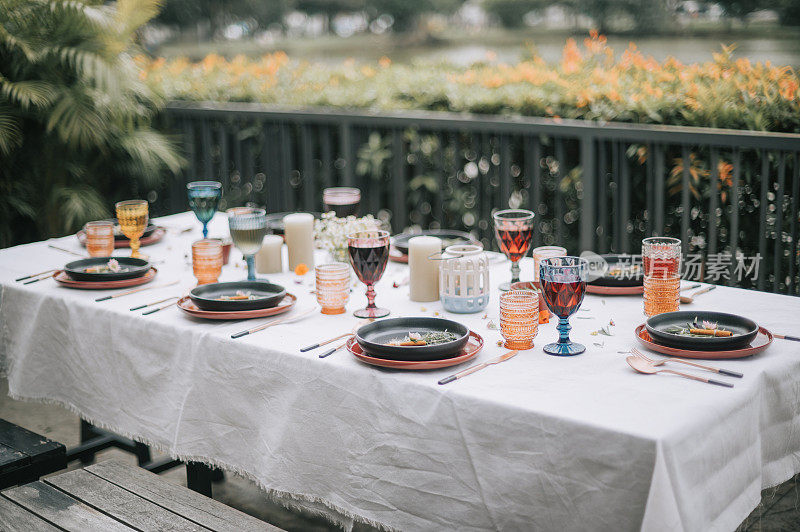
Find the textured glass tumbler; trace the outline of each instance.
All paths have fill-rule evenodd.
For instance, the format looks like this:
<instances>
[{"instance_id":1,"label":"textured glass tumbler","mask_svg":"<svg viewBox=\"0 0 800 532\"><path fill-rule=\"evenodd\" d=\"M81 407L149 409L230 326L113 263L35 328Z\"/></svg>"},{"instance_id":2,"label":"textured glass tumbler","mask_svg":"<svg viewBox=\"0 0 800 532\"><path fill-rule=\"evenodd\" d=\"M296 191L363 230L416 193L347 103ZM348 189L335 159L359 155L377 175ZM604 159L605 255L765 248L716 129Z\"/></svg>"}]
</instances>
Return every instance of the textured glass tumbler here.
<instances>
[{"instance_id":1,"label":"textured glass tumbler","mask_svg":"<svg viewBox=\"0 0 800 532\"><path fill-rule=\"evenodd\" d=\"M529 290L510 290L500 295L500 323L501 333L505 341L504 346L509 349L520 350L525 350L533 348L533 341L538 331L539 301L538 294Z\"/></svg>"},{"instance_id":2,"label":"textured glass tumbler","mask_svg":"<svg viewBox=\"0 0 800 532\"><path fill-rule=\"evenodd\" d=\"M86 250L90 257L107 257L112 255L115 246L114 225L112 221L94 221L85 224L84 231L86 238Z\"/></svg>"},{"instance_id":3,"label":"textured glass tumbler","mask_svg":"<svg viewBox=\"0 0 800 532\"><path fill-rule=\"evenodd\" d=\"M140 238L144 233L149 221L149 209L147 200L129 200L116 203L116 213L119 225L122 232L130 241L131 257L142 257L139 252L140 244Z\"/></svg>"},{"instance_id":4,"label":"textured glass tumbler","mask_svg":"<svg viewBox=\"0 0 800 532\"><path fill-rule=\"evenodd\" d=\"M345 306L349 300L350 290L350 265L343 263L331 263L316 266L315 270L316 280L316 294L317 300L321 307L321 313L330 315L341 314L345 312Z\"/></svg>"},{"instance_id":5,"label":"textured glass tumbler","mask_svg":"<svg viewBox=\"0 0 800 532\"><path fill-rule=\"evenodd\" d=\"M679 311L680 297L681 241L680 239L666 237L653 237L642 240L642 257L644 272L644 312L648 317L667 312Z\"/></svg>"},{"instance_id":6,"label":"textured glass tumbler","mask_svg":"<svg viewBox=\"0 0 800 532\"><path fill-rule=\"evenodd\" d=\"M540 246L532 250L532 257L534 261L534 282L539 282L539 272L540 262L545 259L555 257L566 256L567 252L566 248L555 246Z\"/></svg>"},{"instance_id":7,"label":"textured glass tumbler","mask_svg":"<svg viewBox=\"0 0 800 532\"><path fill-rule=\"evenodd\" d=\"M198 285L213 283L218 281L223 263L223 253L221 240L216 239L204 239L192 243L192 262L194 275L198 281Z\"/></svg>"}]
</instances>

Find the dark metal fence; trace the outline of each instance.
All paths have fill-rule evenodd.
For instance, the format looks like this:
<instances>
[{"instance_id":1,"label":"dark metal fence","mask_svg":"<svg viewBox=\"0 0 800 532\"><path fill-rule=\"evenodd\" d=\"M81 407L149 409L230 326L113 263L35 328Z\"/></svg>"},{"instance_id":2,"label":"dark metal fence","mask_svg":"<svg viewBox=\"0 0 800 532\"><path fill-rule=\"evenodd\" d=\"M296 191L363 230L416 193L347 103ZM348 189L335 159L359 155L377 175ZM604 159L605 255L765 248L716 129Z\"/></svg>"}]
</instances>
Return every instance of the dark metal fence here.
<instances>
[{"instance_id":1,"label":"dark metal fence","mask_svg":"<svg viewBox=\"0 0 800 532\"><path fill-rule=\"evenodd\" d=\"M172 103L165 108L165 126L181 136L188 162L185 180L216 179L223 181L228 206L250 202L265 205L269 211L320 210L322 188L348 184L362 189L362 212L379 213L390 220L395 232L410 226L459 228L472 231L489 247L494 246L490 212L508 206L529 208L537 213L535 245L561 243L572 251L638 253L641 238L657 234L683 238L685 253L705 280L800 295L800 268L798 264L798 200L800 192L800 135L698 128L423 112L370 113L326 109L296 110L244 103ZM162 191L157 204L163 213L186 210L185 188L182 181Z\"/></svg>"}]
</instances>

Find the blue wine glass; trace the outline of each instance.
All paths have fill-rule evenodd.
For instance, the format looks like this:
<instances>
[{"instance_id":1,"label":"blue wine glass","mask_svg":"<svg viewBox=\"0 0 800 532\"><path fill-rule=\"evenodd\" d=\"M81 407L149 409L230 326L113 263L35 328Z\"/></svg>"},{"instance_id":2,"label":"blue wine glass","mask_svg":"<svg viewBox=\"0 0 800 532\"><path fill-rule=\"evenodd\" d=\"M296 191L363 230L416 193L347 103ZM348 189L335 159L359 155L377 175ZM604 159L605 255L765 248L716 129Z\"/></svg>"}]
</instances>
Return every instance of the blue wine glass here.
<instances>
[{"instance_id":1,"label":"blue wine glass","mask_svg":"<svg viewBox=\"0 0 800 532\"><path fill-rule=\"evenodd\" d=\"M588 261L579 257L569 256L547 258L540 262L540 282L544 299L551 312L559 318L558 330L559 338L557 342L545 345L543 349L545 353L558 356L568 356L580 354L586 350L584 345L570 341L569 334L571 327L569 323L569 317L577 311L581 304L585 294L589 268Z\"/></svg>"},{"instance_id":2,"label":"blue wine glass","mask_svg":"<svg viewBox=\"0 0 800 532\"><path fill-rule=\"evenodd\" d=\"M208 234L208 224L216 212L222 195L222 183L215 181L196 181L187 184L188 199L190 207L198 219L203 225L203 238L207 238Z\"/></svg>"}]
</instances>

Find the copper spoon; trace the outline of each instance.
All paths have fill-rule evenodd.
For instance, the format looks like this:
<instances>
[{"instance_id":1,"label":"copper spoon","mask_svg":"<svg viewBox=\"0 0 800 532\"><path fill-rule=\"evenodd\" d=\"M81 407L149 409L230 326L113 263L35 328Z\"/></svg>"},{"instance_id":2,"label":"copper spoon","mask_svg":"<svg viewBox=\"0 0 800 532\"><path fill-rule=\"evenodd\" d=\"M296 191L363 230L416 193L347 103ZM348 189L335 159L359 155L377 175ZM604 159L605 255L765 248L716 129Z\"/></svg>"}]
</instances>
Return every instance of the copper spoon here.
<instances>
[{"instance_id":1,"label":"copper spoon","mask_svg":"<svg viewBox=\"0 0 800 532\"><path fill-rule=\"evenodd\" d=\"M637 356L627 356L626 360L631 367L636 371L645 374L669 373L690 379L720 386L733 388L733 384L706 378L690 374L668 369L656 369L653 364Z\"/></svg>"}]
</instances>

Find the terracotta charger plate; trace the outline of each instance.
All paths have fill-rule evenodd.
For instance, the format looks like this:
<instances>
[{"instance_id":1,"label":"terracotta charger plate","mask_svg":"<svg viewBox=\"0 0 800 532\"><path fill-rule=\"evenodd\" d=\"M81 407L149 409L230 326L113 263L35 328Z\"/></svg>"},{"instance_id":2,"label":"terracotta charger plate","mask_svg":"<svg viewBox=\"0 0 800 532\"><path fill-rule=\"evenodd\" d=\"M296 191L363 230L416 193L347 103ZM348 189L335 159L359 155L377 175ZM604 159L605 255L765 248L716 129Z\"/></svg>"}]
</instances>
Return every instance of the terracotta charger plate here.
<instances>
[{"instance_id":1,"label":"terracotta charger plate","mask_svg":"<svg viewBox=\"0 0 800 532\"><path fill-rule=\"evenodd\" d=\"M155 267L151 267L149 271L142 276L129 279L116 280L112 281L77 281L68 276L62 269L54 273L53 278L59 283L70 288L83 289L111 289L131 287L148 283L156 276L157 270Z\"/></svg>"},{"instance_id":2,"label":"terracotta charger plate","mask_svg":"<svg viewBox=\"0 0 800 532\"><path fill-rule=\"evenodd\" d=\"M189 315L197 318L219 320L237 320L266 317L277 315L287 312L293 308L297 300L296 296L288 292L283 300L276 306L262 309L250 310L228 311L211 311L199 309L191 300L188 295L178 300L177 305L181 310Z\"/></svg>"},{"instance_id":3,"label":"terracotta charger plate","mask_svg":"<svg viewBox=\"0 0 800 532\"><path fill-rule=\"evenodd\" d=\"M396 360L374 357L364 352L353 335L346 343L347 350L357 358L367 364L389 368L407 370L427 370L444 368L457 365L472 359L479 353L483 346L484 342L482 336L470 330L468 342L455 357L437 360L427 361L408 361Z\"/></svg>"},{"instance_id":4,"label":"terracotta charger plate","mask_svg":"<svg viewBox=\"0 0 800 532\"><path fill-rule=\"evenodd\" d=\"M595 285L587 283L586 288L586 293L597 295L607 295L611 296L618 295L636 295L644 293L644 285L636 286L605 286Z\"/></svg>"},{"instance_id":5,"label":"terracotta charger plate","mask_svg":"<svg viewBox=\"0 0 800 532\"><path fill-rule=\"evenodd\" d=\"M404 254L393 246L390 246L389 259L394 262L407 264L409 260L408 255Z\"/></svg>"},{"instance_id":6,"label":"terracotta charger plate","mask_svg":"<svg viewBox=\"0 0 800 532\"><path fill-rule=\"evenodd\" d=\"M772 343L773 339L772 333L763 327L759 327L758 333L751 343L747 346L739 349L716 351L707 351L683 349L665 346L654 342L645 327L645 324L641 324L635 330L637 340L650 350L664 354L682 358L705 359L727 359L742 358L754 355L763 351Z\"/></svg>"},{"instance_id":7,"label":"terracotta charger plate","mask_svg":"<svg viewBox=\"0 0 800 532\"><path fill-rule=\"evenodd\" d=\"M158 226L151 234L140 239L140 246L146 246L157 243L163 239L166 233L166 228ZM126 238L124 239L115 239L114 248L130 248L130 240ZM82 246L86 246L86 236L84 231L80 230L76 234L77 237Z\"/></svg>"}]
</instances>

